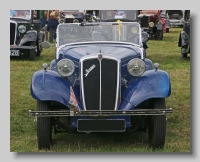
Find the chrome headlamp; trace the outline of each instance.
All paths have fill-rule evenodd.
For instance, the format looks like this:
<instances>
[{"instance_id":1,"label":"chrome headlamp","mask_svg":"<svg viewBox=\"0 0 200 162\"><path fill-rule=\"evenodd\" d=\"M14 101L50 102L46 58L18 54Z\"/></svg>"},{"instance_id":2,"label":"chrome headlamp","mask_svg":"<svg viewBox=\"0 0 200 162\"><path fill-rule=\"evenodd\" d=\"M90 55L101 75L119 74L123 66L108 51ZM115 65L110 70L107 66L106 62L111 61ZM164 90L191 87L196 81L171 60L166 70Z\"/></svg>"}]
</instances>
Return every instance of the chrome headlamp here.
<instances>
[{"instance_id":1,"label":"chrome headlamp","mask_svg":"<svg viewBox=\"0 0 200 162\"><path fill-rule=\"evenodd\" d=\"M144 61L140 60L142 59L135 58L135 59L130 60L127 65L127 69L129 73L133 76L141 76L144 72L146 68Z\"/></svg>"},{"instance_id":2,"label":"chrome headlamp","mask_svg":"<svg viewBox=\"0 0 200 162\"><path fill-rule=\"evenodd\" d=\"M25 33L26 31L26 27L24 25L20 25L18 28L18 31L21 33Z\"/></svg>"},{"instance_id":3,"label":"chrome headlamp","mask_svg":"<svg viewBox=\"0 0 200 162\"><path fill-rule=\"evenodd\" d=\"M149 27L153 27L154 25L154 23L153 22L149 22Z\"/></svg>"},{"instance_id":4,"label":"chrome headlamp","mask_svg":"<svg viewBox=\"0 0 200 162\"><path fill-rule=\"evenodd\" d=\"M69 77L68 76L72 75L75 69L75 65L74 64L71 60L67 59L64 59L60 60L57 64L56 69L57 67L57 71L61 76L65 77Z\"/></svg>"}]
</instances>

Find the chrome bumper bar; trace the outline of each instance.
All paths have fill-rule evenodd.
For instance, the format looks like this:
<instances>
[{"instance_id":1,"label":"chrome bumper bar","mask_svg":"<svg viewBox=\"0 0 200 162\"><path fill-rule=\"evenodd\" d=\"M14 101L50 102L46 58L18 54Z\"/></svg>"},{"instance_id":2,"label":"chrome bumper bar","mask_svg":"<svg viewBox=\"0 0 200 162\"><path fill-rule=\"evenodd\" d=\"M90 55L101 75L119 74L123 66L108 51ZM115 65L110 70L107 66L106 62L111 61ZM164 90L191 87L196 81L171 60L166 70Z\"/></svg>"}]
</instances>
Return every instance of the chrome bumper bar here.
<instances>
[{"instance_id":1,"label":"chrome bumper bar","mask_svg":"<svg viewBox=\"0 0 200 162\"><path fill-rule=\"evenodd\" d=\"M132 115L167 115L172 113L172 108L168 108L170 109L146 109L128 110L125 111L121 110L104 110L98 111L100 110L81 111L74 110L58 111L35 111L29 110L29 116L46 117L50 117L67 116L115 116Z\"/></svg>"},{"instance_id":2,"label":"chrome bumper bar","mask_svg":"<svg viewBox=\"0 0 200 162\"><path fill-rule=\"evenodd\" d=\"M14 50L23 49L36 49L38 47L36 46L10 46L10 50Z\"/></svg>"}]
</instances>

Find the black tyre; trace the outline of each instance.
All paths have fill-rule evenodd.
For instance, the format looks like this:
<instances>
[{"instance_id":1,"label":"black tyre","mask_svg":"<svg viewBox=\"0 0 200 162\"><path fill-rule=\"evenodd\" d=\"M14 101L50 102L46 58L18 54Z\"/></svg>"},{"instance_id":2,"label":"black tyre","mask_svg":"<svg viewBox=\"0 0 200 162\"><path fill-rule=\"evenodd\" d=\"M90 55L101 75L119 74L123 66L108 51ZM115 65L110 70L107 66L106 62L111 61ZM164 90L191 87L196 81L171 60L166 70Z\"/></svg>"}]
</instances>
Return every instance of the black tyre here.
<instances>
[{"instance_id":1,"label":"black tyre","mask_svg":"<svg viewBox=\"0 0 200 162\"><path fill-rule=\"evenodd\" d=\"M30 49L29 52L29 56L31 61L34 61L36 58L36 50L34 49ZM30 45L31 46L35 46L35 42L31 42Z\"/></svg>"},{"instance_id":2,"label":"black tyre","mask_svg":"<svg viewBox=\"0 0 200 162\"><path fill-rule=\"evenodd\" d=\"M38 145L38 149L50 149L50 145L52 140L52 126L50 117L37 117L37 133ZM47 111L49 110L49 106L48 102L44 101L37 101L37 111Z\"/></svg>"},{"instance_id":3,"label":"black tyre","mask_svg":"<svg viewBox=\"0 0 200 162\"><path fill-rule=\"evenodd\" d=\"M187 57L187 53L183 53L182 51L182 47L181 50L181 56L182 58L186 58Z\"/></svg>"},{"instance_id":4,"label":"black tyre","mask_svg":"<svg viewBox=\"0 0 200 162\"><path fill-rule=\"evenodd\" d=\"M164 33L165 32L161 31L160 38L160 40L163 40L163 37Z\"/></svg>"},{"instance_id":5,"label":"black tyre","mask_svg":"<svg viewBox=\"0 0 200 162\"><path fill-rule=\"evenodd\" d=\"M37 48L37 52L36 56L40 56L43 49L43 48L40 44L38 40L38 42L37 45L38 43Z\"/></svg>"},{"instance_id":6,"label":"black tyre","mask_svg":"<svg viewBox=\"0 0 200 162\"><path fill-rule=\"evenodd\" d=\"M148 131L150 147L152 147L154 149L161 149L163 148L165 143L166 127L166 115L151 115L153 116L149 116ZM165 103L165 99L161 98L158 98L153 101L153 108L156 109L164 109L166 108Z\"/></svg>"}]
</instances>

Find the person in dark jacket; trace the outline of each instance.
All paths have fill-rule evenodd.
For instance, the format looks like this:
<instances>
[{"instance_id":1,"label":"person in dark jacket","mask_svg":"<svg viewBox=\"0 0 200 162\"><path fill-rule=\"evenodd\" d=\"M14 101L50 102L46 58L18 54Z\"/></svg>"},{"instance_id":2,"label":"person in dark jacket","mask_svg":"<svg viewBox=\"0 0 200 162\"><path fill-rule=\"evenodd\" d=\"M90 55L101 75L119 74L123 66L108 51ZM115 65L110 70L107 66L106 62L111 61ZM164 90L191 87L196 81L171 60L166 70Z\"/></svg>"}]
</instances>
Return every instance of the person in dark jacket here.
<instances>
[{"instance_id":1,"label":"person in dark jacket","mask_svg":"<svg viewBox=\"0 0 200 162\"><path fill-rule=\"evenodd\" d=\"M60 16L59 15L59 10L52 10L49 17L47 26L47 30L48 30L50 35L49 36L49 42L52 43L53 43L53 39L56 39L56 30L59 23L58 21Z\"/></svg>"}]
</instances>

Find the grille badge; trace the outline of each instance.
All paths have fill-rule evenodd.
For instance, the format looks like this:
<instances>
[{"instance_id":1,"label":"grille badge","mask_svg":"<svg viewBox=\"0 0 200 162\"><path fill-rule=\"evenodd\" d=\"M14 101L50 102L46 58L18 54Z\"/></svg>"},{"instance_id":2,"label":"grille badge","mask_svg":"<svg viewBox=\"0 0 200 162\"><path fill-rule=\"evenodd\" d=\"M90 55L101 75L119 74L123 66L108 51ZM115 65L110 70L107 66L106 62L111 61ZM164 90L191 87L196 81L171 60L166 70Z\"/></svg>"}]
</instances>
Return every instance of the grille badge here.
<instances>
[{"instance_id":1,"label":"grille badge","mask_svg":"<svg viewBox=\"0 0 200 162\"><path fill-rule=\"evenodd\" d=\"M102 58L102 54L99 54L98 57L98 58L101 62Z\"/></svg>"},{"instance_id":2,"label":"grille badge","mask_svg":"<svg viewBox=\"0 0 200 162\"><path fill-rule=\"evenodd\" d=\"M85 70L87 72L84 74L86 78L87 76L96 66L93 64L90 68Z\"/></svg>"}]
</instances>

